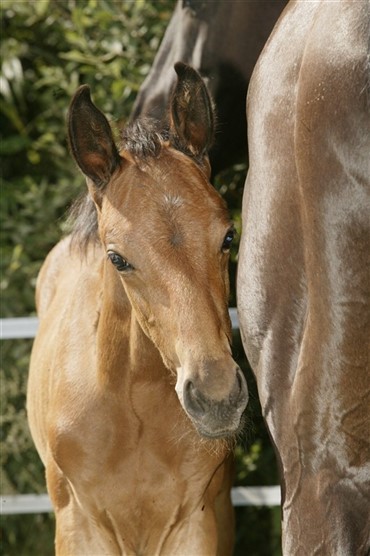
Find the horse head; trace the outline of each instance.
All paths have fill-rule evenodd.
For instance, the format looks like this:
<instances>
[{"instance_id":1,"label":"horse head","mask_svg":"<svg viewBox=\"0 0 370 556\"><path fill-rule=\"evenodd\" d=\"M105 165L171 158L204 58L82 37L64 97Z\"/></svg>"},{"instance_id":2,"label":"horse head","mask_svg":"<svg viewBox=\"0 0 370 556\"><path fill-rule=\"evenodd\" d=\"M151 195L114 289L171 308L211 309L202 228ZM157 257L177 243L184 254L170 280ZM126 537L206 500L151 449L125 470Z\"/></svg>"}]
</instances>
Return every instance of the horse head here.
<instances>
[{"instance_id":1,"label":"horse head","mask_svg":"<svg viewBox=\"0 0 370 556\"><path fill-rule=\"evenodd\" d=\"M99 237L106 254L104 270L104 295L116 310L132 310L132 317L159 352L165 365L176 378L176 392L183 408L200 434L212 438L230 436L238 430L248 397L246 382L240 369L232 357L230 345L231 328L227 305L229 292L228 262L233 230L224 202L209 181L210 169L207 152L213 142L214 128L214 114L207 88L197 72L182 62L175 65L177 81L170 103L167 128L161 131L151 122L138 120L122 131L120 147L116 146L108 121L92 102L88 86L80 87L72 100L69 113L69 136L72 153L78 165L86 177L90 201L94 206Z\"/></svg>"}]
</instances>

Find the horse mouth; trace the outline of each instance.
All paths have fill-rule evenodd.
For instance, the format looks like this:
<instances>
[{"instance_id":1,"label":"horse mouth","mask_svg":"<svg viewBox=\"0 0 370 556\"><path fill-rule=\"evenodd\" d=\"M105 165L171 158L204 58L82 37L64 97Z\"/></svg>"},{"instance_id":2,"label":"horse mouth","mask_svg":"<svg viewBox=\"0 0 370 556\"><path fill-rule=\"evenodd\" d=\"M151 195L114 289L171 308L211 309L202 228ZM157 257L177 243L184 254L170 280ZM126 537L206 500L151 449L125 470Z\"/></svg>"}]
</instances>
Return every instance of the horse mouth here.
<instances>
[{"instance_id":1,"label":"horse mouth","mask_svg":"<svg viewBox=\"0 0 370 556\"><path fill-rule=\"evenodd\" d=\"M217 428L213 428L210 426L206 426L202 423L190 417L193 424L199 435L203 438L207 440L225 440L229 439L232 440L240 435L244 427L245 418L244 417L244 411L237 425L229 427L225 426Z\"/></svg>"},{"instance_id":2,"label":"horse mouth","mask_svg":"<svg viewBox=\"0 0 370 556\"><path fill-rule=\"evenodd\" d=\"M206 439L213 440L229 438L234 437L237 432L237 430L224 429L225 430L215 431L208 431L200 427L197 427L197 431L202 437Z\"/></svg>"}]
</instances>

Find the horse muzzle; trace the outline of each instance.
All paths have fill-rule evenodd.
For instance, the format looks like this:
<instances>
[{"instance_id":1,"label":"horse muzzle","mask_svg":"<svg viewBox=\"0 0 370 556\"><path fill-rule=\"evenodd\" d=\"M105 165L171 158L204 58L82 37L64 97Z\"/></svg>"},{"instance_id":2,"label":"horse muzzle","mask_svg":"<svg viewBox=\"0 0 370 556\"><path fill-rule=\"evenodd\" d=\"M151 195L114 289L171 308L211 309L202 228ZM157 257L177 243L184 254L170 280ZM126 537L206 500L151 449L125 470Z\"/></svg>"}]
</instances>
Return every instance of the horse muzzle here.
<instances>
[{"instance_id":1,"label":"horse muzzle","mask_svg":"<svg viewBox=\"0 0 370 556\"><path fill-rule=\"evenodd\" d=\"M181 403L185 411L193 423L199 434L207 438L223 438L232 436L237 433L241 426L242 416L248 401L248 391L245 378L239 367L236 366L234 379L228 392L220 399L219 392L216 400L212 393L212 388L207 388L207 380L200 380L194 377L185 379L180 387L179 378L176 386L176 390Z\"/></svg>"}]
</instances>

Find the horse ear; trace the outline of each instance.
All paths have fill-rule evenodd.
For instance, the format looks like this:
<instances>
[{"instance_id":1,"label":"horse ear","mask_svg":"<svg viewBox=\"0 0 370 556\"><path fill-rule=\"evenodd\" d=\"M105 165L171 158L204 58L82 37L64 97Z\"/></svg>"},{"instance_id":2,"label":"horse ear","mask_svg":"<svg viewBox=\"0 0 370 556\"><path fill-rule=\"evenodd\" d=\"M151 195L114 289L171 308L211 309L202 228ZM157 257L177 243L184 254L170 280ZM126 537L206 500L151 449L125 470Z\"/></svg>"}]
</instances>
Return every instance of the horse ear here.
<instances>
[{"instance_id":1,"label":"horse ear","mask_svg":"<svg viewBox=\"0 0 370 556\"><path fill-rule=\"evenodd\" d=\"M175 145L197 157L205 156L212 145L214 137L215 118L211 100L208 91L204 82L196 70L181 62L177 62L174 67L178 77L178 80L173 93L170 108L170 129Z\"/></svg>"},{"instance_id":2,"label":"horse ear","mask_svg":"<svg viewBox=\"0 0 370 556\"><path fill-rule=\"evenodd\" d=\"M120 163L120 157L114 142L112 132L108 122L106 118L100 110L98 110L91 100L89 86L83 84L76 92L71 102L68 115L68 128L69 140L73 156L83 173L90 178L96 187L102 189L109 181L113 173Z\"/></svg>"}]
</instances>

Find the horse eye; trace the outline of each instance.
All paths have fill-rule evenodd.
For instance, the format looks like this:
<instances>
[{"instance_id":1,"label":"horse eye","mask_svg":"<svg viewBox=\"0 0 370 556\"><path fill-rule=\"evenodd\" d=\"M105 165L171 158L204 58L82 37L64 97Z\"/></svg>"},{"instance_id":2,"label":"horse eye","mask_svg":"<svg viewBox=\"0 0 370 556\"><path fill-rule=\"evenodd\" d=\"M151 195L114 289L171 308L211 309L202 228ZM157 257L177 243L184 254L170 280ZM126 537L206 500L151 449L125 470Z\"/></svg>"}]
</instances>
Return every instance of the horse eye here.
<instances>
[{"instance_id":1,"label":"horse eye","mask_svg":"<svg viewBox=\"0 0 370 556\"><path fill-rule=\"evenodd\" d=\"M224 239L222 246L222 251L225 252L229 251L234 238L235 233L233 229L230 229L227 233Z\"/></svg>"},{"instance_id":2,"label":"horse eye","mask_svg":"<svg viewBox=\"0 0 370 556\"><path fill-rule=\"evenodd\" d=\"M118 254L114 252L108 252L108 256L113 265L115 266L117 270L121 272L124 271L131 270L133 267L122 257Z\"/></svg>"}]
</instances>

